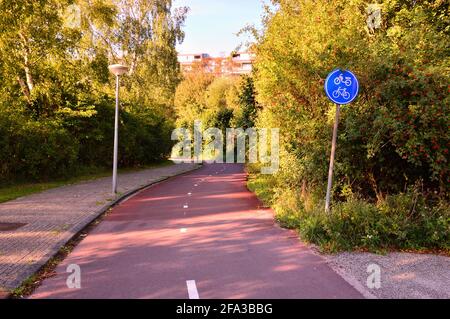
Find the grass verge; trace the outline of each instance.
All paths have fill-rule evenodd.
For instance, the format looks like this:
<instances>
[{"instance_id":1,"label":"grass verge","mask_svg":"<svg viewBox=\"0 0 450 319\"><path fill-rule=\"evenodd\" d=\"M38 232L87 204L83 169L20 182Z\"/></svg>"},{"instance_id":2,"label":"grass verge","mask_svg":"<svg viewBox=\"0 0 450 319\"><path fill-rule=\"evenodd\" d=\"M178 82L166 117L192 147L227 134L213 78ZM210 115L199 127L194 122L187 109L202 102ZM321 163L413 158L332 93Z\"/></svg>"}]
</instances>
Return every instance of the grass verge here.
<instances>
[{"instance_id":1,"label":"grass verge","mask_svg":"<svg viewBox=\"0 0 450 319\"><path fill-rule=\"evenodd\" d=\"M277 221L282 227L297 230L302 240L318 245L322 251L329 253L344 251L368 251L378 253L385 253L389 251L401 251L450 255L450 204L444 199L429 199L417 188L413 188L404 193L386 196L386 198L377 202L369 202L359 198L350 198L342 202L335 202L330 213L324 212L324 203L322 198L313 194L303 194L300 190L277 184L276 178L271 175L261 175L249 170L248 188L256 194L264 203L275 211Z\"/></svg>"}]
</instances>

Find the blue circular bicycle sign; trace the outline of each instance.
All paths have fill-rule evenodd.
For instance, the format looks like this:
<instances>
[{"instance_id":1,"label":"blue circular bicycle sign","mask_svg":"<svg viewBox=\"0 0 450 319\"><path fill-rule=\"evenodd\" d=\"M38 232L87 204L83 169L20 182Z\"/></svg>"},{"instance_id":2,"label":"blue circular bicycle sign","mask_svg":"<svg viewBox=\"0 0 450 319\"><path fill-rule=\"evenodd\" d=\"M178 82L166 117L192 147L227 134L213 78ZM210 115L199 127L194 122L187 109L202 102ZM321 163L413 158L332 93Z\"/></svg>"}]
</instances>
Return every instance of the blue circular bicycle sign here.
<instances>
[{"instance_id":1,"label":"blue circular bicycle sign","mask_svg":"<svg viewBox=\"0 0 450 319\"><path fill-rule=\"evenodd\" d=\"M348 71L343 71L339 69L336 69L329 74L326 79L325 84L325 91L329 99L333 102L340 105L347 104L351 102L357 97L359 90L359 85L358 81L356 77L352 72Z\"/></svg>"}]
</instances>

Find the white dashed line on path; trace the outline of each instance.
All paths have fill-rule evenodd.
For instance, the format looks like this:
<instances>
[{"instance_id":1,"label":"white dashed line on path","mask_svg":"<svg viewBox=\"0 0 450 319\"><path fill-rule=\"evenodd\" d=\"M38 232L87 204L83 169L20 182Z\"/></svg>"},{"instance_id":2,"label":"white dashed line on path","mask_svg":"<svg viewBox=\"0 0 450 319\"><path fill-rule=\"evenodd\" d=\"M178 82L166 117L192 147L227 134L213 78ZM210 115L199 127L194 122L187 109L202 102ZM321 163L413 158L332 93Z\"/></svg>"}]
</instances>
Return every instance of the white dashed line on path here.
<instances>
[{"instance_id":1,"label":"white dashed line on path","mask_svg":"<svg viewBox=\"0 0 450 319\"><path fill-rule=\"evenodd\" d=\"M196 285L195 280L190 280L186 281L188 291L189 299L200 299L199 296Z\"/></svg>"}]
</instances>

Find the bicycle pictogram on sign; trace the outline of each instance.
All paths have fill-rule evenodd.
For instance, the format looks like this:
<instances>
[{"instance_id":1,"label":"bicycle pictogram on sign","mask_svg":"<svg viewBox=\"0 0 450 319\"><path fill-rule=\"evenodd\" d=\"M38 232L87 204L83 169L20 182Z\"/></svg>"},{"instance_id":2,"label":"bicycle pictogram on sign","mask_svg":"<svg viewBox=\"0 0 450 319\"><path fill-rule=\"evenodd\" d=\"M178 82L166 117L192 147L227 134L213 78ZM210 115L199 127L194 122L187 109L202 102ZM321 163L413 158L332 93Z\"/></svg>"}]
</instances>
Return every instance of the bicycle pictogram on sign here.
<instances>
[{"instance_id":1,"label":"bicycle pictogram on sign","mask_svg":"<svg viewBox=\"0 0 450 319\"><path fill-rule=\"evenodd\" d=\"M358 94L359 89L359 85L357 79L354 74L349 71L342 71L337 69L329 74L325 82L325 90L327 95L330 100L337 104L347 104L351 102L355 99Z\"/></svg>"}]
</instances>

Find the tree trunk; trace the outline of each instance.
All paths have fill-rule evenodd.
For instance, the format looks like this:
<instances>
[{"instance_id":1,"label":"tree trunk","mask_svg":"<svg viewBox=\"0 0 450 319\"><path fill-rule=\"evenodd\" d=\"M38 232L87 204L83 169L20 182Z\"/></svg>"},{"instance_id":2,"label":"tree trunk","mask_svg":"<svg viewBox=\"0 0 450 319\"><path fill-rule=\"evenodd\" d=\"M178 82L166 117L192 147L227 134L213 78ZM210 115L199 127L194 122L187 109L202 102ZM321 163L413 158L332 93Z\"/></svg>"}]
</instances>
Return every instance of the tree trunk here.
<instances>
[{"instance_id":1,"label":"tree trunk","mask_svg":"<svg viewBox=\"0 0 450 319\"><path fill-rule=\"evenodd\" d=\"M34 87L34 83L33 78L31 72L31 67L29 59L30 53L30 51L26 37L20 32L19 31L19 35L22 41L23 51L24 66L24 70L26 78L26 84L28 89L28 93L30 96L32 92Z\"/></svg>"},{"instance_id":2,"label":"tree trunk","mask_svg":"<svg viewBox=\"0 0 450 319\"><path fill-rule=\"evenodd\" d=\"M129 73L130 75L134 74L136 68L137 60L137 54L134 50L133 54Z\"/></svg>"},{"instance_id":3,"label":"tree trunk","mask_svg":"<svg viewBox=\"0 0 450 319\"><path fill-rule=\"evenodd\" d=\"M378 188L376 181L376 180L373 173L371 171L368 175L370 184L372 185L373 190L375 193L378 201L380 202L384 200L384 197L382 191L379 191Z\"/></svg>"},{"instance_id":4,"label":"tree trunk","mask_svg":"<svg viewBox=\"0 0 450 319\"><path fill-rule=\"evenodd\" d=\"M17 76L17 80L27 101L29 105L30 103L31 105L31 95L27 85L25 83L23 79L19 76Z\"/></svg>"}]
</instances>

